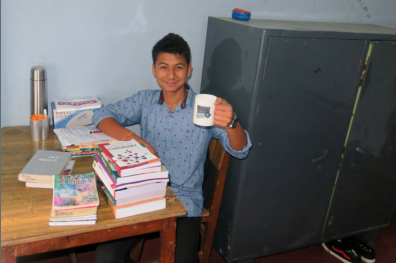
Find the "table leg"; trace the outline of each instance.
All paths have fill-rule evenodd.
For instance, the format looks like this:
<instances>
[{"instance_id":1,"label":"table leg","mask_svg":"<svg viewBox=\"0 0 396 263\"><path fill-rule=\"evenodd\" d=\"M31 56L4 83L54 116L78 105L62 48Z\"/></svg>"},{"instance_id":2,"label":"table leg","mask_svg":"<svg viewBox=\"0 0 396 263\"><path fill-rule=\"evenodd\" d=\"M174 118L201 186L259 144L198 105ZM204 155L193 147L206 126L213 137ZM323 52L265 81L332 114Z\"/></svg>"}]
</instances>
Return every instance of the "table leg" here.
<instances>
[{"instance_id":1,"label":"table leg","mask_svg":"<svg viewBox=\"0 0 396 263\"><path fill-rule=\"evenodd\" d=\"M164 220L164 229L160 232L161 246L160 259L160 263L174 263L175 254L176 240L176 224L177 218L175 217L173 218L169 218Z\"/></svg>"},{"instance_id":2,"label":"table leg","mask_svg":"<svg viewBox=\"0 0 396 263\"><path fill-rule=\"evenodd\" d=\"M14 246L8 246L4 247L1 247L1 263L16 263L15 248Z\"/></svg>"}]
</instances>

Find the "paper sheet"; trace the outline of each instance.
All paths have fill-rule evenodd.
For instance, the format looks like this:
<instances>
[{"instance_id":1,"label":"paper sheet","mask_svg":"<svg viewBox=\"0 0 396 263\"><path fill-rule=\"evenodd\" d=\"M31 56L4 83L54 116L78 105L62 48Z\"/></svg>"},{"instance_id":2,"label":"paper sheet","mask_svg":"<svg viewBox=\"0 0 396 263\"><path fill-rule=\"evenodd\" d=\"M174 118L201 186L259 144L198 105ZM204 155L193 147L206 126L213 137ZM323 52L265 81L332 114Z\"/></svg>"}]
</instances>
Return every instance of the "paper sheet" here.
<instances>
[{"instance_id":1,"label":"paper sheet","mask_svg":"<svg viewBox=\"0 0 396 263\"><path fill-rule=\"evenodd\" d=\"M90 133L96 131L100 131L100 130L92 126L79 126L81 127L53 129L55 130L54 131L63 146L69 146L77 143L94 142L102 141L115 140L113 137L109 136L102 132L100 133Z\"/></svg>"}]
</instances>

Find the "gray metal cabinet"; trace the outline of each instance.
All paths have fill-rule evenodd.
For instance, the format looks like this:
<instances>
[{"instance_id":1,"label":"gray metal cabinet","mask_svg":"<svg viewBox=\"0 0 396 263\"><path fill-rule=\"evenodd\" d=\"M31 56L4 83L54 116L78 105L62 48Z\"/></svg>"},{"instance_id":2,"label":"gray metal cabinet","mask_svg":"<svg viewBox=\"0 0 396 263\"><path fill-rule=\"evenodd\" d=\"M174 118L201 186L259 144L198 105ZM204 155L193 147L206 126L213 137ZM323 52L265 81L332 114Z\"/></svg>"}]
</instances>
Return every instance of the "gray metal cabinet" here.
<instances>
[{"instance_id":1,"label":"gray metal cabinet","mask_svg":"<svg viewBox=\"0 0 396 263\"><path fill-rule=\"evenodd\" d=\"M396 201L396 46L396 30L377 26L257 20L241 21L225 18L210 18L208 24L201 92L223 97L231 103L240 118L242 125L249 133L254 144L247 159L241 161L231 157L213 246L227 262L251 261L255 258L298 248L387 226L390 221Z\"/></svg>"}]
</instances>

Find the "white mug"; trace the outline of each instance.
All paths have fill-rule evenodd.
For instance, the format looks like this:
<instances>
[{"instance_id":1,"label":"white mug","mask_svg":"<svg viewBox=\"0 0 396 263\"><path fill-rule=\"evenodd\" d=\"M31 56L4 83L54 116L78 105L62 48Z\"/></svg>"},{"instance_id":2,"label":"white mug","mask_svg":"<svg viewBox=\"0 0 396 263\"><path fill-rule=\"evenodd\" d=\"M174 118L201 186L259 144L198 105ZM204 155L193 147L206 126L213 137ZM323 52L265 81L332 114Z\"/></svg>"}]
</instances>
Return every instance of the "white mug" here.
<instances>
[{"instance_id":1,"label":"white mug","mask_svg":"<svg viewBox=\"0 0 396 263\"><path fill-rule=\"evenodd\" d=\"M199 94L195 96L195 99L193 121L196 125L203 126L211 126L215 123L213 123L214 119L214 112L215 106L214 104L217 98L216 96L207 94Z\"/></svg>"}]
</instances>

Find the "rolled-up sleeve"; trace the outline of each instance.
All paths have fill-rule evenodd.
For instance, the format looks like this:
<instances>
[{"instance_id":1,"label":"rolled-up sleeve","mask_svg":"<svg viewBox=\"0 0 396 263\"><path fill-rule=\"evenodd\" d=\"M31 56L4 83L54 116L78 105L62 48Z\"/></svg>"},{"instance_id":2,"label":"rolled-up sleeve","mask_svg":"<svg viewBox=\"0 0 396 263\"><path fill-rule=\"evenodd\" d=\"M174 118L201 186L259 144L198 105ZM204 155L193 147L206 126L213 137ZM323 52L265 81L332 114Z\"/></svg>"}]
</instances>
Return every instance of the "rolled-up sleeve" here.
<instances>
[{"instance_id":1,"label":"rolled-up sleeve","mask_svg":"<svg viewBox=\"0 0 396 263\"><path fill-rule=\"evenodd\" d=\"M141 117L141 105L142 105L141 101L145 95L140 92L132 96L118 102L114 104L110 104L97 110L94 115L92 119L93 124L97 127L97 126L103 119L108 118L114 118L120 125L127 126L140 123Z\"/></svg>"},{"instance_id":2,"label":"rolled-up sleeve","mask_svg":"<svg viewBox=\"0 0 396 263\"><path fill-rule=\"evenodd\" d=\"M243 159L246 158L252 146L251 140L249 135L247 131L245 130L244 130L247 136L247 143L241 151L237 151L231 148L230 144L229 143L229 138L225 129L226 128L217 127L217 126L213 128L213 137L220 140L221 143L225 151L229 153L233 156L239 159Z\"/></svg>"}]
</instances>

